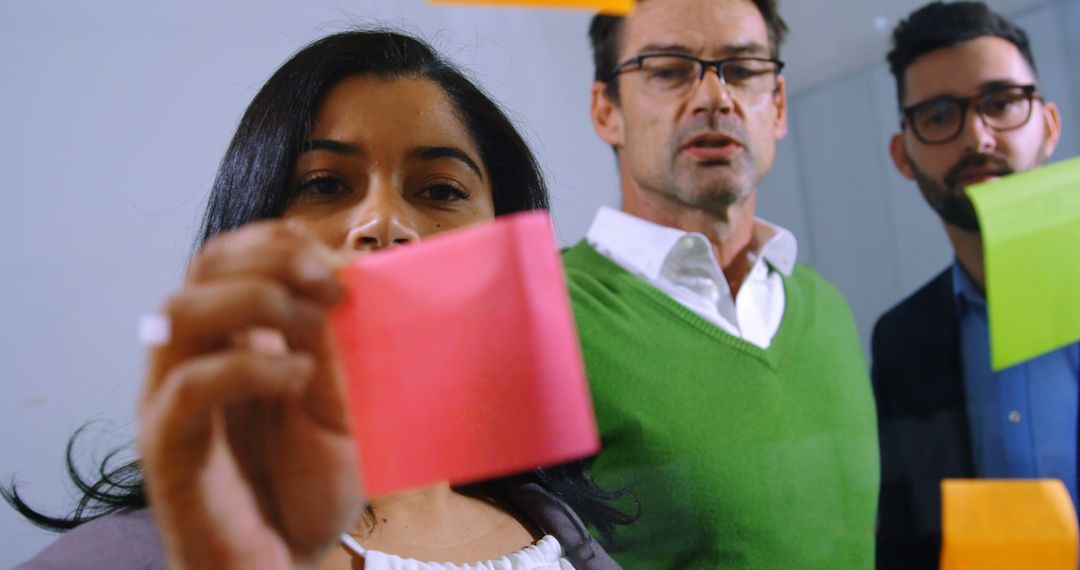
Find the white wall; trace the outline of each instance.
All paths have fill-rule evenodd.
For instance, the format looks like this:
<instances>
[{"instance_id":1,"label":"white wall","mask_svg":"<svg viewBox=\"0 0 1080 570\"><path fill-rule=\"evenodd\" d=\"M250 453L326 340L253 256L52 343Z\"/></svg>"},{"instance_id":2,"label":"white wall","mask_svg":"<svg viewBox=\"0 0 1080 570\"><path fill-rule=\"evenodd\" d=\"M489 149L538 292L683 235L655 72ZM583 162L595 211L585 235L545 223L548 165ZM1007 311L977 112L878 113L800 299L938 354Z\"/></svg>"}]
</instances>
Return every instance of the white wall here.
<instances>
[{"instance_id":1,"label":"white wall","mask_svg":"<svg viewBox=\"0 0 1080 570\"><path fill-rule=\"evenodd\" d=\"M617 205L616 171L610 150L594 138L587 116L591 66L585 35L588 18L584 13L430 7L418 0L368 0L348 5L329 0L218 2L194 0L162 7L135 0L118 0L105 5L47 0L11 0L0 5L0 172L4 173L0 222L0 481L19 479L24 496L39 507L63 513L71 504L62 458L64 446L74 429L93 418L105 421L84 440L82 459L131 440L134 403L143 357L133 338L135 320L178 284L216 164L243 108L272 70L308 40L357 24L403 25L422 34L467 66L516 117L540 155L550 181L559 236L564 244L580 238L599 204ZM800 240L801 258L817 265L849 297L864 337L878 314L946 264L950 255L939 225L913 187L894 172L884 149L896 122L891 78L878 66L792 97L792 130L758 199L763 216L792 228ZM1067 130L1058 157L1080 152L1080 75L1074 62L1080 59L1080 0L1067 0L1024 14L1019 20L1033 36L1047 96L1061 104ZM51 540L0 505L0 567L8 567L30 556Z\"/></svg>"}]
</instances>

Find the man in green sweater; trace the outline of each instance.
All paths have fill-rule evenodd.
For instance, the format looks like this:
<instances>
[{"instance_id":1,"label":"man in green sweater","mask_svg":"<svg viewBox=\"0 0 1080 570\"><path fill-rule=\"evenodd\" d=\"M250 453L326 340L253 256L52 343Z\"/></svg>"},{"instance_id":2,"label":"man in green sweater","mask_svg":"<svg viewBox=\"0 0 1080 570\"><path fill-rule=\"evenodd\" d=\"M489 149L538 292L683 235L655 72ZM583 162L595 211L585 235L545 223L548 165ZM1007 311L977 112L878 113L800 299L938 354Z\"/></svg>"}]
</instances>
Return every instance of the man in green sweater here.
<instances>
[{"instance_id":1,"label":"man in green sweater","mask_svg":"<svg viewBox=\"0 0 1080 570\"><path fill-rule=\"evenodd\" d=\"M626 568L827 569L869 569L873 566L874 522L879 476L874 404L857 333L847 305L835 289L809 268L795 263L797 243L789 231L755 218L756 188L772 165L777 140L786 134L786 99L778 48L786 29L773 0L643 0L627 18L596 17L590 29L596 65L591 114L597 134L616 151L623 200L622 211L602 209L584 241L565 251L564 260L604 446L593 469L604 486L633 485L640 505L640 520L620 534L616 557Z\"/></svg>"}]
</instances>

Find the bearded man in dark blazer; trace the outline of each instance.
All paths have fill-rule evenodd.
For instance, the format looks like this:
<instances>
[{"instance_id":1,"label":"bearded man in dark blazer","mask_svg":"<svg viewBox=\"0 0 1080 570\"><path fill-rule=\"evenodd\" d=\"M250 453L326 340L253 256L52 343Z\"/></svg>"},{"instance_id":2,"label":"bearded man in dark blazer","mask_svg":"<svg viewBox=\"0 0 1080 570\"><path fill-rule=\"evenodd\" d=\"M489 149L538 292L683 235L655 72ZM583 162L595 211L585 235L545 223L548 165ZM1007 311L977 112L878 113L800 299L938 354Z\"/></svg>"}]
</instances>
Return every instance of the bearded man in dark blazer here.
<instances>
[{"instance_id":1,"label":"bearded man in dark blazer","mask_svg":"<svg viewBox=\"0 0 1080 570\"><path fill-rule=\"evenodd\" d=\"M1051 477L1063 480L1076 500L1077 392L1080 344L1069 345L998 372L990 368L983 248L976 212L964 191L967 186L1040 166L1051 156L1061 132L1060 112L1040 93L1034 59L1025 32L979 2L932 3L914 12L894 30L889 62L897 83L902 129L891 139L890 152L898 170L916 184L929 205L938 214L954 250L955 261L930 282L882 316L876 324L872 341L874 389L877 400L882 454L882 489L879 501L878 568L938 569L941 538L940 480L957 477Z\"/></svg>"}]
</instances>

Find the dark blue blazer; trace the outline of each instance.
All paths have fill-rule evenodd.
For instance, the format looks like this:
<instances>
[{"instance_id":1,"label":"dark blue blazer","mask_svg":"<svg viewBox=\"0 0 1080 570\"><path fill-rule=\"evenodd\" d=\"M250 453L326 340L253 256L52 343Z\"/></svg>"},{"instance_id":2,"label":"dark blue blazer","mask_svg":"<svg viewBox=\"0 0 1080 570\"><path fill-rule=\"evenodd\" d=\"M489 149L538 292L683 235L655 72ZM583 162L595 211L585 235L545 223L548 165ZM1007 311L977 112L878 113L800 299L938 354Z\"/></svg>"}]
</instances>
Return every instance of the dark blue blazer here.
<instances>
[{"instance_id":1,"label":"dark blue blazer","mask_svg":"<svg viewBox=\"0 0 1080 570\"><path fill-rule=\"evenodd\" d=\"M954 299L952 271L950 267L881 317L875 325L872 341L872 378L877 404L882 464L882 482L878 512L877 560L879 569L938 570L941 542L940 483L943 478L974 477L974 471L960 354L959 328Z\"/></svg>"}]
</instances>

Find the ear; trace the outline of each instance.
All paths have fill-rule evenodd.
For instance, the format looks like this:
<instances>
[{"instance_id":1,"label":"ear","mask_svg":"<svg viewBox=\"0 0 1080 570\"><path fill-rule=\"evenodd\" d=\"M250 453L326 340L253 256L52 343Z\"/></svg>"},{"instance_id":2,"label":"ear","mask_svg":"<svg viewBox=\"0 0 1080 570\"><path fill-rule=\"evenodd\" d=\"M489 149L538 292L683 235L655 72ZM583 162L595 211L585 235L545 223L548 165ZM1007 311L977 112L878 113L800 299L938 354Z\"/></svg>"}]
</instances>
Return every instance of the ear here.
<instances>
[{"instance_id":1,"label":"ear","mask_svg":"<svg viewBox=\"0 0 1080 570\"><path fill-rule=\"evenodd\" d=\"M784 138L788 131L787 105L786 94L786 82L783 76L778 76L776 90L774 94L774 102L777 112L777 120L774 135L777 140Z\"/></svg>"},{"instance_id":2,"label":"ear","mask_svg":"<svg viewBox=\"0 0 1080 570\"><path fill-rule=\"evenodd\" d=\"M591 105L590 112L595 131L601 140L617 149L622 148L624 141L624 129L622 113L617 103L611 100L606 92L607 84L598 81L593 84L591 91Z\"/></svg>"},{"instance_id":3,"label":"ear","mask_svg":"<svg viewBox=\"0 0 1080 570\"><path fill-rule=\"evenodd\" d=\"M1043 159L1048 160L1053 153L1060 138L1061 132L1061 118L1059 108L1054 104L1046 101L1043 105L1043 113L1045 125L1047 142L1045 146Z\"/></svg>"},{"instance_id":4,"label":"ear","mask_svg":"<svg viewBox=\"0 0 1080 570\"><path fill-rule=\"evenodd\" d=\"M915 180L915 174L913 170L905 148L904 149L903 133L901 132L893 135L890 141L889 150L894 164L899 172L905 177L910 180Z\"/></svg>"}]
</instances>

